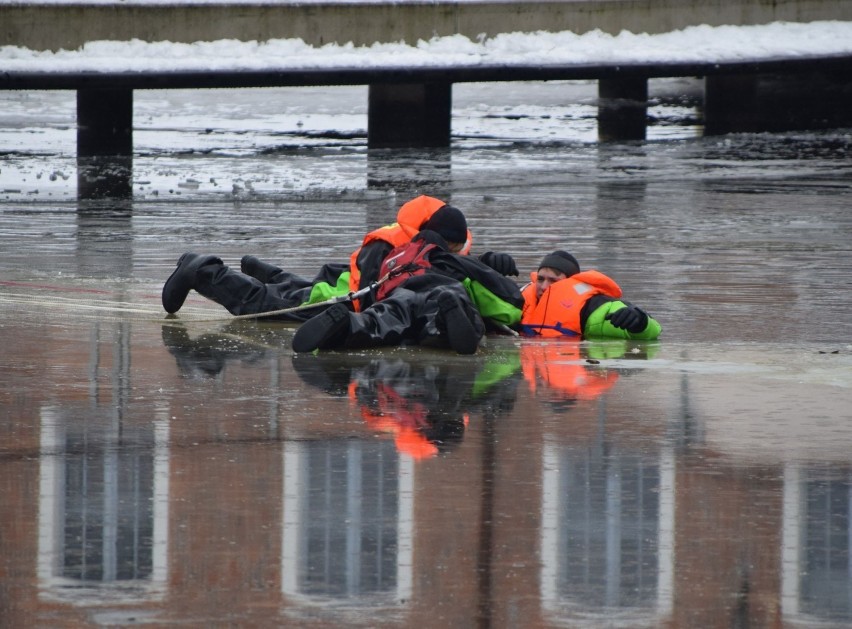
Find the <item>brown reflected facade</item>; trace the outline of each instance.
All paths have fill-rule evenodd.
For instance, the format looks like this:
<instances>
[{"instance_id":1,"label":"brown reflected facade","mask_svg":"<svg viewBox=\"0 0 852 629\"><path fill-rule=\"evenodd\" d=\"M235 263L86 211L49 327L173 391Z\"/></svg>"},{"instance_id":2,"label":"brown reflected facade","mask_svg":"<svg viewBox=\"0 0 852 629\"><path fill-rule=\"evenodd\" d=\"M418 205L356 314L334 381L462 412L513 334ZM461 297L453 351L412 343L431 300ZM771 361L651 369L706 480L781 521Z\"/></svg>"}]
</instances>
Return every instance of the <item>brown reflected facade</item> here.
<instances>
[{"instance_id":1,"label":"brown reflected facade","mask_svg":"<svg viewBox=\"0 0 852 629\"><path fill-rule=\"evenodd\" d=\"M404 348L360 355L292 357L284 332L271 327L173 333L154 322L98 322L16 328L16 356L4 369L0 519L0 609L5 627L149 624L153 626L333 626L630 627L843 626L852 620L850 465L835 452L832 462L780 456L754 459L735 449L712 448L714 424L723 420L707 402L724 394L711 379L685 372L643 369L642 362L663 349L497 341L470 358Z\"/></svg>"}]
</instances>

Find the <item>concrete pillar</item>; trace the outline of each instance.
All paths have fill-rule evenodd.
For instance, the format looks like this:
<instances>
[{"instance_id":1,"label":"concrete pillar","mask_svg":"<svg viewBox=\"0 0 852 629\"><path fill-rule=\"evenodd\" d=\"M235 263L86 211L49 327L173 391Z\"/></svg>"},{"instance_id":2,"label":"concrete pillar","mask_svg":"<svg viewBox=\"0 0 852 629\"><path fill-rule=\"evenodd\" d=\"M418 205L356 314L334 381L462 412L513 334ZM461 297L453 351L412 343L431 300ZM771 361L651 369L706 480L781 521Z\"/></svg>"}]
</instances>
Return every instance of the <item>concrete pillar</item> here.
<instances>
[{"instance_id":1,"label":"concrete pillar","mask_svg":"<svg viewBox=\"0 0 852 629\"><path fill-rule=\"evenodd\" d=\"M646 77L620 77L613 79L599 79L598 84L598 137L600 141L644 140L646 135L648 90Z\"/></svg>"},{"instance_id":2,"label":"concrete pillar","mask_svg":"<svg viewBox=\"0 0 852 629\"><path fill-rule=\"evenodd\" d=\"M79 157L104 156L131 156L133 149L132 127L133 123L133 91L129 89L80 89L77 93L77 149Z\"/></svg>"},{"instance_id":3,"label":"concrete pillar","mask_svg":"<svg viewBox=\"0 0 852 629\"><path fill-rule=\"evenodd\" d=\"M709 135L743 132L776 132L838 128L852 126L852 77L842 71L816 71L778 75L765 74L709 76L705 78L704 113L704 134Z\"/></svg>"},{"instance_id":4,"label":"concrete pillar","mask_svg":"<svg viewBox=\"0 0 852 629\"><path fill-rule=\"evenodd\" d=\"M710 135L754 131L762 124L760 118L768 113L760 111L757 96L758 77L754 75L720 75L705 77L704 110L704 135Z\"/></svg>"},{"instance_id":5,"label":"concrete pillar","mask_svg":"<svg viewBox=\"0 0 852 629\"><path fill-rule=\"evenodd\" d=\"M452 83L428 83L373 84L369 86L368 121L368 148L407 148L446 147L450 146L451 121Z\"/></svg>"}]
</instances>

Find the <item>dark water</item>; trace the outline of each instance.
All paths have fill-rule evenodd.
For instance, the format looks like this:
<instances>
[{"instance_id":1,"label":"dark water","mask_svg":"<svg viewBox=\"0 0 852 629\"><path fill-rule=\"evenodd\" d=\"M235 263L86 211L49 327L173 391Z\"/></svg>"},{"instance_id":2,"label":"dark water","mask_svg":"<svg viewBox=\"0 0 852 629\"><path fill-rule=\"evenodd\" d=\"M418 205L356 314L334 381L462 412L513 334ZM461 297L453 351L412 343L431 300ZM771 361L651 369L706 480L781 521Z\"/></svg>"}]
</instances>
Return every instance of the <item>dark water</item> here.
<instances>
[{"instance_id":1,"label":"dark water","mask_svg":"<svg viewBox=\"0 0 852 629\"><path fill-rule=\"evenodd\" d=\"M324 139L260 133L290 120L270 119L253 94L236 103L182 101L185 127L141 117L151 129L134 161L133 199L121 202L78 200L73 152L50 96L38 104L49 126L21 120L16 133L26 141L0 157L0 252L0 627L152 626L845 627L852 625L852 316L852 164L849 131L698 138L681 108L660 106L666 129L642 145L598 145L585 139L584 87L568 103L499 92L508 110L496 115L495 95L473 90L460 99L464 132L446 153L367 152L357 132L359 107L320 93ZM660 342L546 342L492 336L472 357L416 348L296 356L290 349L291 325L231 320L225 311L193 295L174 320L163 315L158 292L181 252L214 252L233 265L250 252L309 276L327 260L344 260L365 231L389 221L401 203L420 192L444 197L467 213L477 250L510 251L526 273L544 253L558 247L617 279L628 297L663 322ZM220 131L191 130L191 114ZM309 127L305 108L292 114Z\"/></svg>"}]
</instances>

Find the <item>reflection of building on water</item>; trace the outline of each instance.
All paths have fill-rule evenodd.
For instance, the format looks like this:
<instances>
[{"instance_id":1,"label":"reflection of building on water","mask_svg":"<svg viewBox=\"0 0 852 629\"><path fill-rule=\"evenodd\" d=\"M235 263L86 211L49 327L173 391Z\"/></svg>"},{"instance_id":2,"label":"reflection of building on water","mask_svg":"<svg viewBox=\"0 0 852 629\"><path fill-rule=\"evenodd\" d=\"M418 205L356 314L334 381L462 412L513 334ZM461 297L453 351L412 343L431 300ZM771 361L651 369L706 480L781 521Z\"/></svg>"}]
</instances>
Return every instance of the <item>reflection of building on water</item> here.
<instances>
[{"instance_id":1,"label":"reflection of building on water","mask_svg":"<svg viewBox=\"0 0 852 629\"><path fill-rule=\"evenodd\" d=\"M90 605L126 604L133 614L162 614L164 623L227 613L307 619L322 613L341 624L364 613L417 625L437 603L468 619L477 605L492 610L495 627L514 612L530 617L530 626L598 626L621 621L630 626L710 626L720 618L771 625L847 623L852 619L850 464L843 459L824 465L778 461L730 463L727 449L709 447L701 407L682 404L662 420L652 415L678 396L677 383L645 399L641 372L595 363L573 346L534 346L504 356L490 350L470 361L417 352L418 360L404 365L407 353L299 357L293 373L267 333L253 343L189 337L178 327L163 334L163 345L134 362L171 370L176 381L193 384L182 395L158 391L154 401L133 393L141 374L130 369L128 327L118 326L110 336L97 331L77 348L66 388L75 392L39 401L38 531L28 552L41 599L91 617ZM440 392L446 417L471 412L464 438L432 459L418 460L399 450L394 440L378 438L359 411L379 383L424 404ZM203 365L225 365L208 351L218 348L230 365L227 379L179 378ZM300 394L284 400L265 394L270 383ZM306 395L298 382L311 374L321 397ZM28 507L21 500L4 511L6 522ZM287 403L308 398L311 410L291 412ZM14 401L13 411L28 412L30 401ZM745 429L757 421L741 416ZM516 386L523 373L529 386Z\"/></svg>"},{"instance_id":2,"label":"reflection of building on water","mask_svg":"<svg viewBox=\"0 0 852 629\"><path fill-rule=\"evenodd\" d=\"M140 415L130 410L130 327L122 322L107 331L95 325L89 339L88 389L85 400L60 406L42 406L40 439L39 546L38 578L44 594L82 604L96 590L98 596L119 597L122 601L145 600L157 595L165 585L167 573L167 540L169 504L168 412L158 408L152 418L150 408ZM102 391L101 381L111 385Z\"/></svg>"},{"instance_id":3,"label":"reflection of building on water","mask_svg":"<svg viewBox=\"0 0 852 629\"><path fill-rule=\"evenodd\" d=\"M52 453L41 458L39 521L39 559L38 574L43 592L71 602L79 597L81 603L89 600L94 588L100 596L108 596L111 589L124 601L149 598L159 593L165 584L167 572L168 488L168 422L163 415L134 428L122 427L110 410L86 408L44 408L42 414L42 451Z\"/></svg>"},{"instance_id":4,"label":"reflection of building on water","mask_svg":"<svg viewBox=\"0 0 852 629\"><path fill-rule=\"evenodd\" d=\"M828 621L849 621L852 617L852 494L852 473L847 469L838 470L834 465L803 467L792 464L785 467L784 482L782 552L782 609L785 619L803 622Z\"/></svg>"},{"instance_id":5,"label":"reflection of building on water","mask_svg":"<svg viewBox=\"0 0 852 629\"><path fill-rule=\"evenodd\" d=\"M653 626L668 617L672 607L673 583L674 468L672 453L664 452L654 455L625 451L599 442L589 447L560 445L552 442L545 444L543 456L542 556L542 601L544 609L552 618L564 615L594 618L623 616L635 623L641 619Z\"/></svg>"},{"instance_id":6,"label":"reflection of building on water","mask_svg":"<svg viewBox=\"0 0 852 629\"><path fill-rule=\"evenodd\" d=\"M412 555L413 467L410 459L399 455L390 441L327 440L286 444L284 454L284 470L282 566L282 589L285 595L326 604L330 602L359 607L398 605L410 599L412 578Z\"/></svg>"}]
</instances>

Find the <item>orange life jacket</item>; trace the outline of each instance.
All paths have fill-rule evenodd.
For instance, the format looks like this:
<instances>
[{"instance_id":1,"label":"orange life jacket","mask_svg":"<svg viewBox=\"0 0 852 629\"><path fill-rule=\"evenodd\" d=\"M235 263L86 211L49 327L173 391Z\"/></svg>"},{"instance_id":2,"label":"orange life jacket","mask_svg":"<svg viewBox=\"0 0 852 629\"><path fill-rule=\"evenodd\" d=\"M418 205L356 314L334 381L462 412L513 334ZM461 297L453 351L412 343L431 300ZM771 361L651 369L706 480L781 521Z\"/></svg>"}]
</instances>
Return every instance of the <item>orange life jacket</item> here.
<instances>
[{"instance_id":1,"label":"orange life jacket","mask_svg":"<svg viewBox=\"0 0 852 629\"><path fill-rule=\"evenodd\" d=\"M562 336L582 336L581 311L586 302L595 295L601 294L616 298L621 297L622 291L613 279L596 270L587 270L553 283L545 290L540 299L536 299L536 288L537 272L530 273L531 283L521 291L525 301L521 323L522 331L528 335L537 335L549 337Z\"/></svg>"},{"instance_id":2,"label":"orange life jacket","mask_svg":"<svg viewBox=\"0 0 852 629\"><path fill-rule=\"evenodd\" d=\"M422 195L402 205L398 211L396 222L379 228L367 234L363 240L361 246L350 255L350 272L349 285L350 291L356 291L360 288L361 272L356 263L360 251L366 245L377 240L385 241L394 248L408 242L419 232L421 227L435 212L447 203L429 196ZM472 242L472 238L469 228L467 234L467 239L461 253L465 254L469 253ZM356 301L356 309L359 307Z\"/></svg>"}]
</instances>

